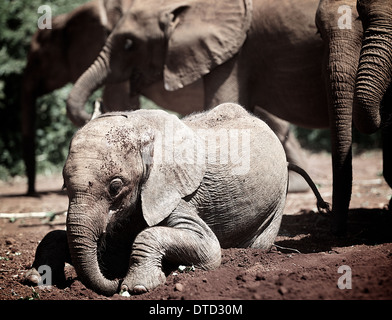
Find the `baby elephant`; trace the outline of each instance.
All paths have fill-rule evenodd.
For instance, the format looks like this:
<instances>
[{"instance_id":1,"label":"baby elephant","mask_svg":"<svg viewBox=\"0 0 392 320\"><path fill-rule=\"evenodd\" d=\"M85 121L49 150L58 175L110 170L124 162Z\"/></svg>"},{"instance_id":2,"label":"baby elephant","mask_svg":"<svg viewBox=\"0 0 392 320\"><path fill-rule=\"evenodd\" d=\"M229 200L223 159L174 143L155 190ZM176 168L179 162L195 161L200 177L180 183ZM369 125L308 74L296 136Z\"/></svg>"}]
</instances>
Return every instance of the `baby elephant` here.
<instances>
[{"instance_id":1,"label":"baby elephant","mask_svg":"<svg viewBox=\"0 0 392 320\"><path fill-rule=\"evenodd\" d=\"M207 112L193 115L181 120L163 111L142 110L126 113L107 113L91 121L76 133L71 142L69 153L63 172L64 180L69 199L67 230L48 234L38 247L33 267L26 276L35 283L40 276L36 270L43 263L54 267L53 274L58 274L66 259L71 260L80 279L87 286L101 294L112 295L120 290L127 290L132 293L142 293L152 289L165 282L164 263L190 265L204 269L213 269L221 264L221 248L244 247L268 249L272 246L279 230L286 197L288 182L288 166L285 153L279 140L268 126L236 104L223 104ZM295 167L291 167L304 175L317 194L320 206L326 207L306 173ZM61 248L69 249L69 253L61 253Z\"/></svg>"}]
</instances>

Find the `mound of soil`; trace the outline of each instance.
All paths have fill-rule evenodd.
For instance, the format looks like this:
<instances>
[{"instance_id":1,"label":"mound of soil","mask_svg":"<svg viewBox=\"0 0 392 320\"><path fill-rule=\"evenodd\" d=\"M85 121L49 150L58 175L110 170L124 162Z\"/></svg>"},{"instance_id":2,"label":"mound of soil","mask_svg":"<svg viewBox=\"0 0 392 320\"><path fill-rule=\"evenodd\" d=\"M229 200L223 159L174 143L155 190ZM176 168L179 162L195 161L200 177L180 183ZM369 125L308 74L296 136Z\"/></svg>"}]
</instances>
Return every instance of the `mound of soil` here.
<instances>
[{"instance_id":1,"label":"mound of soil","mask_svg":"<svg viewBox=\"0 0 392 320\"><path fill-rule=\"evenodd\" d=\"M31 267L37 245L47 232L56 229L65 229L65 215L50 216L45 218L22 218L21 212L55 212L67 210L68 201L66 195L61 191L62 181L61 176L38 177L38 197L25 197L26 181L20 178L6 183L0 182L0 213L15 213L15 218L0 219L0 300L32 299L51 300L107 300L118 299L145 300L149 299L162 300L236 299L245 300L280 299L392 299L392 214L387 205L392 192L381 176L382 166L381 152L370 152L354 158L354 178L352 200L349 215L349 228L347 237L338 238L331 235L329 219L317 214L315 198L311 192L289 194L280 231L273 248L268 252L252 249L222 249L222 265L214 271L197 270L175 271L168 276L166 284L146 294L126 298L117 294L112 297L101 296L86 288L79 280L72 266L67 265L65 269L68 281L64 287L34 288L23 283L23 274ZM330 156L326 154L310 154L308 171L317 184L325 200L331 202L332 181Z\"/></svg>"}]
</instances>

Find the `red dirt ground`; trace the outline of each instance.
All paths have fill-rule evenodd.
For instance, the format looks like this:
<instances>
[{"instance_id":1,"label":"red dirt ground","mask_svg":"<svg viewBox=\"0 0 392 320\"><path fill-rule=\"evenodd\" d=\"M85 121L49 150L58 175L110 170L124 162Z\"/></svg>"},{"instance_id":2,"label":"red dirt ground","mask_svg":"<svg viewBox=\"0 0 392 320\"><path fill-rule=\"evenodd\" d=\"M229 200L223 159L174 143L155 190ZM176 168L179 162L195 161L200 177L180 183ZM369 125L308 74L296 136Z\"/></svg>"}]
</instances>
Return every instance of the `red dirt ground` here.
<instances>
[{"instance_id":1,"label":"red dirt ground","mask_svg":"<svg viewBox=\"0 0 392 320\"><path fill-rule=\"evenodd\" d=\"M47 300L96 300L119 299L143 300L148 299L162 300L237 299L243 300L278 299L368 299L392 299L392 215L387 206L392 192L383 179L381 153L375 150L354 158L354 179L352 199L349 215L349 231L345 238L336 238L329 233L329 219L316 214L315 198L311 192L288 195L285 212L276 245L269 253L253 249L232 249L222 250L222 264L218 269L211 271L198 270L168 275L166 284L146 294L127 298L117 294L112 297L101 296L88 289L80 282L71 266L65 268L68 279L66 288L39 289L23 284L23 275L33 262L37 245L47 232L56 229L65 229L65 215L58 216L53 220L34 218L20 218L12 222L8 219L0 219L0 300L36 299ZM61 175L48 177L39 177L38 182L39 197L25 197L26 180L19 178L7 183L0 181L0 212L16 213L67 210L67 196L60 191L62 184ZM309 166L308 171L317 184L325 200L331 202L331 160L328 154L308 154ZM340 266L351 267L352 289L338 289L338 281L341 276L347 276L348 272L337 273Z\"/></svg>"}]
</instances>

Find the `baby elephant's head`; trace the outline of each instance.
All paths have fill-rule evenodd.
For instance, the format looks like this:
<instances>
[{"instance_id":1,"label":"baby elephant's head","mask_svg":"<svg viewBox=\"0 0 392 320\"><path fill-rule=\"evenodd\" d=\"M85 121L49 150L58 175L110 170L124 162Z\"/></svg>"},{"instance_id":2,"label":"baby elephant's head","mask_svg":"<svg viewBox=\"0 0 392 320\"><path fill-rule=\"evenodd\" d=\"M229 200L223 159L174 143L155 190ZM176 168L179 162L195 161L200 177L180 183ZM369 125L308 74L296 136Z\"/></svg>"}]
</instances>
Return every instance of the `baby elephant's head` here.
<instances>
[{"instance_id":1,"label":"baby elephant's head","mask_svg":"<svg viewBox=\"0 0 392 320\"><path fill-rule=\"evenodd\" d=\"M120 238L125 241L140 231L141 228L158 224L171 213L183 197L192 193L197 189L204 175L205 168L203 163L196 164L188 159L178 160L174 146L177 141L181 142L181 150L194 148L197 138L194 132L177 118L162 111L140 111L135 112L106 114L91 121L77 132L71 142L69 153L63 172L64 182L69 198L69 204L67 220L67 236L73 264L78 274L84 283L95 291L110 295L118 290L119 281L106 279L100 271L97 255L97 245L104 234L121 234ZM174 153L163 157L163 151L170 149ZM164 138L166 130L169 136Z\"/></svg>"},{"instance_id":2,"label":"baby elephant's head","mask_svg":"<svg viewBox=\"0 0 392 320\"><path fill-rule=\"evenodd\" d=\"M125 115L114 115L99 118L91 122L77 132L71 142L69 153L63 172L64 182L69 198L69 214L87 215L99 217L100 224L94 227L99 234L106 231L116 217L126 212L135 211L140 193L140 183L148 174L148 166L143 162L141 141L137 134L137 128L132 128L130 121L126 121Z\"/></svg>"}]
</instances>

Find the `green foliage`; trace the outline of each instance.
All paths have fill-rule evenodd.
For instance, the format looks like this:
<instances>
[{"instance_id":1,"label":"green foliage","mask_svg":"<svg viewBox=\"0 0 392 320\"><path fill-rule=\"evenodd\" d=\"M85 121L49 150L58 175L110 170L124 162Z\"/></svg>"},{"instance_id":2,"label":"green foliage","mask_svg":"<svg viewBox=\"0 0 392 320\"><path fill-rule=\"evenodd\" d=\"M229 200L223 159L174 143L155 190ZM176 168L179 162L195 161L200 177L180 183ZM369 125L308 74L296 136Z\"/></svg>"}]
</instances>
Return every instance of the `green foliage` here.
<instances>
[{"instance_id":1,"label":"green foliage","mask_svg":"<svg viewBox=\"0 0 392 320\"><path fill-rule=\"evenodd\" d=\"M309 150L318 152L319 151L326 151L330 152L330 134L328 129L311 129L303 128L295 126L290 126L301 145L305 148Z\"/></svg>"},{"instance_id":2,"label":"green foliage","mask_svg":"<svg viewBox=\"0 0 392 320\"><path fill-rule=\"evenodd\" d=\"M70 84L38 99L37 100L37 112L39 116L39 125L36 132L36 145L37 171L43 173L49 174L60 169L61 169L68 154L69 143L74 133L77 129L66 116L66 100L73 85ZM92 112L93 101L100 96L101 91L97 91L89 100L87 107L88 112Z\"/></svg>"},{"instance_id":3,"label":"green foliage","mask_svg":"<svg viewBox=\"0 0 392 320\"><path fill-rule=\"evenodd\" d=\"M331 142L330 133L329 129L310 129L292 126L292 130L302 146L306 149L311 151L318 152L324 151L331 152ZM370 135L362 134L354 128L352 137L353 141L353 151L354 155L362 152L369 149L381 148L381 132L379 131L374 134Z\"/></svg>"},{"instance_id":4,"label":"green foliage","mask_svg":"<svg viewBox=\"0 0 392 320\"><path fill-rule=\"evenodd\" d=\"M38 292L36 291L35 291L34 287L31 287L32 291L32 292L31 296L21 297L20 296L19 300L40 300L40 296Z\"/></svg>"}]
</instances>

